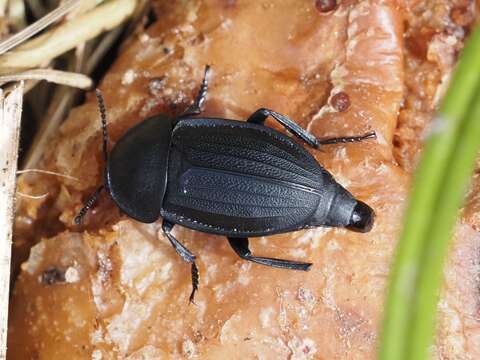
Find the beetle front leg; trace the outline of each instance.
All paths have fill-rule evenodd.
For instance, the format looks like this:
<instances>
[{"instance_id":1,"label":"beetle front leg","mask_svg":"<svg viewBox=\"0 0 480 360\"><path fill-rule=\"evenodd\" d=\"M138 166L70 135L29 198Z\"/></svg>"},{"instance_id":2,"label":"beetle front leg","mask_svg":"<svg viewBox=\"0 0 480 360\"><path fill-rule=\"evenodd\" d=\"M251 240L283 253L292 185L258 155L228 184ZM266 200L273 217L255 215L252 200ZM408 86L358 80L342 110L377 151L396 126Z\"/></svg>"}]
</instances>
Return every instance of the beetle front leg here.
<instances>
[{"instance_id":1,"label":"beetle front leg","mask_svg":"<svg viewBox=\"0 0 480 360\"><path fill-rule=\"evenodd\" d=\"M253 256L249 248L249 243L248 238L234 238L228 237L229 243L235 252L243 259L264 265L278 268L287 269L297 270L308 271L312 265L312 263L306 263L274 258L262 257Z\"/></svg>"},{"instance_id":2,"label":"beetle front leg","mask_svg":"<svg viewBox=\"0 0 480 360\"><path fill-rule=\"evenodd\" d=\"M180 255L185 262L191 263L192 291L188 300L192 303L194 302L194 297L195 293L198 289L199 280L199 276L198 269L195 262L196 257L182 244L171 234L174 224L164 220L162 224L162 229L164 233L167 237L171 243L178 255Z\"/></svg>"}]
</instances>

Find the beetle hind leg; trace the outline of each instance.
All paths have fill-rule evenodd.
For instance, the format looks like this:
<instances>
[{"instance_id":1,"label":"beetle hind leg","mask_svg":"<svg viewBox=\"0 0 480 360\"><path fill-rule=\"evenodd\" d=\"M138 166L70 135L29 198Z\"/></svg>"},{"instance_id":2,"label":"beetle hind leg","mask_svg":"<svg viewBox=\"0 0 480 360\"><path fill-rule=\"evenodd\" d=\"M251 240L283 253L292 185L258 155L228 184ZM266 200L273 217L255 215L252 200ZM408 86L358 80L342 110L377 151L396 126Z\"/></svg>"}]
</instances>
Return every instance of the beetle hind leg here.
<instances>
[{"instance_id":1,"label":"beetle hind leg","mask_svg":"<svg viewBox=\"0 0 480 360\"><path fill-rule=\"evenodd\" d=\"M370 132L364 135L358 136L342 137L332 138L320 140L301 127L288 117L271 110L265 108L261 108L256 111L248 118L247 122L264 125L265 121L268 116L272 116L276 121L293 134L301 139L314 148L318 148L322 145L326 145L351 142L358 142L369 139L375 139L376 135L375 132Z\"/></svg>"},{"instance_id":2,"label":"beetle hind leg","mask_svg":"<svg viewBox=\"0 0 480 360\"><path fill-rule=\"evenodd\" d=\"M237 254L240 258L256 263L268 266L285 269L299 270L306 271L310 270L312 263L307 263L299 262L288 260L272 258L253 256L249 248L249 243L248 238L234 238L228 237L229 244Z\"/></svg>"},{"instance_id":3,"label":"beetle hind leg","mask_svg":"<svg viewBox=\"0 0 480 360\"><path fill-rule=\"evenodd\" d=\"M164 220L162 224L162 229L165 234L177 253L184 261L191 264L191 269L192 291L189 298L190 303L194 303L194 298L195 294L198 289L199 281L199 274L198 269L195 262L196 257L182 244L171 234L174 224Z\"/></svg>"}]
</instances>

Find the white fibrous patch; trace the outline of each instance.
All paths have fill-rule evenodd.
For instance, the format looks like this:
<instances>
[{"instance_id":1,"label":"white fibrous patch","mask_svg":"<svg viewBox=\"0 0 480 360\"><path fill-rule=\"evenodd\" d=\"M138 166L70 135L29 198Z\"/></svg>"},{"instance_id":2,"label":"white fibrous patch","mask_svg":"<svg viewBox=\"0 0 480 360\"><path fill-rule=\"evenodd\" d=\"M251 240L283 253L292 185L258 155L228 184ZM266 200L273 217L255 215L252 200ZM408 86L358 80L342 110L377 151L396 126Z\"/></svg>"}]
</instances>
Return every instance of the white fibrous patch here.
<instances>
[{"instance_id":1,"label":"white fibrous patch","mask_svg":"<svg viewBox=\"0 0 480 360\"><path fill-rule=\"evenodd\" d=\"M334 239L330 240L329 240L326 245L326 249L330 251L337 251L342 249L339 243Z\"/></svg>"},{"instance_id":2,"label":"white fibrous patch","mask_svg":"<svg viewBox=\"0 0 480 360\"><path fill-rule=\"evenodd\" d=\"M307 288L303 287L300 287L297 292L297 298L301 303L305 305L310 309L316 304L316 299L311 290Z\"/></svg>"},{"instance_id":3,"label":"white fibrous patch","mask_svg":"<svg viewBox=\"0 0 480 360\"><path fill-rule=\"evenodd\" d=\"M75 283L79 281L80 280L80 276L78 270L74 267L68 267L65 273L65 279L66 283Z\"/></svg>"},{"instance_id":4,"label":"white fibrous patch","mask_svg":"<svg viewBox=\"0 0 480 360\"><path fill-rule=\"evenodd\" d=\"M97 349L92 352L92 354L91 359L94 360L102 360L103 356L101 350Z\"/></svg>"},{"instance_id":5,"label":"white fibrous patch","mask_svg":"<svg viewBox=\"0 0 480 360\"><path fill-rule=\"evenodd\" d=\"M238 280L240 284L244 286L248 285L250 281L250 277L248 273L251 267L251 263L249 262L245 262L240 266L240 270L238 276Z\"/></svg>"},{"instance_id":6,"label":"white fibrous patch","mask_svg":"<svg viewBox=\"0 0 480 360\"><path fill-rule=\"evenodd\" d=\"M290 251L289 251L292 256L296 258L305 258L307 257L307 253L304 249L298 248L292 248L294 249L290 249Z\"/></svg>"},{"instance_id":7,"label":"white fibrous patch","mask_svg":"<svg viewBox=\"0 0 480 360\"><path fill-rule=\"evenodd\" d=\"M218 265L214 263L207 261L206 262L207 264L206 271L203 276L202 278L206 285L210 283L214 278L216 274L218 271Z\"/></svg>"},{"instance_id":8,"label":"white fibrous patch","mask_svg":"<svg viewBox=\"0 0 480 360\"><path fill-rule=\"evenodd\" d=\"M231 28L232 24L232 20L231 19L228 19L224 20L221 24L221 28L225 30L229 30Z\"/></svg>"},{"instance_id":9,"label":"white fibrous patch","mask_svg":"<svg viewBox=\"0 0 480 360\"><path fill-rule=\"evenodd\" d=\"M327 267L326 267L324 271L325 272L326 284L322 292L322 298L323 302L329 309L334 310L337 308L334 295L335 273Z\"/></svg>"},{"instance_id":10,"label":"white fibrous patch","mask_svg":"<svg viewBox=\"0 0 480 360\"><path fill-rule=\"evenodd\" d=\"M369 28L366 33L366 36L369 37L374 37L375 35L375 28L371 27L373 28Z\"/></svg>"},{"instance_id":11,"label":"white fibrous patch","mask_svg":"<svg viewBox=\"0 0 480 360\"><path fill-rule=\"evenodd\" d=\"M318 248L322 239L322 238L327 232L331 231L331 229L326 227L318 227L316 228L307 230L300 236L296 239L297 246L303 246L308 244L312 249Z\"/></svg>"},{"instance_id":12,"label":"white fibrous patch","mask_svg":"<svg viewBox=\"0 0 480 360\"><path fill-rule=\"evenodd\" d=\"M135 79L137 75L133 69L128 69L124 74L122 78L122 85L128 85L132 83Z\"/></svg>"},{"instance_id":13,"label":"white fibrous patch","mask_svg":"<svg viewBox=\"0 0 480 360\"><path fill-rule=\"evenodd\" d=\"M121 313L113 317L107 328L108 333L113 342L119 349L123 353L127 353L129 349L130 344L138 330L142 325L143 322L151 316L153 303L157 302L150 300L146 303L126 301L124 305Z\"/></svg>"},{"instance_id":14,"label":"white fibrous patch","mask_svg":"<svg viewBox=\"0 0 480 360\"><path fill-rule=\"evenodd\" d=\"M263 308L260 313L260 321L261 325L263 328L267 328L271 326L271 318L274 311L273 307L266 307L268 308Z\"/></svg>"},{"instance_id":15,"label":"white fibrous patch","mask_svg":"<svg viewBox=\"0 0 480 360\"><path fill-rule=\"evenodd\" d=\"M31 248L30 255L28 261L22 264L21 266L22 270L26 272L31 275L32 275L36 272L43 261L43 257L46 247L45 240L43 240Z\"/></svg>"},{"instance_id":16,"label":"white fibrous patch","mask_svg":"<svg viewBox=\"0 0 480 360\"><path fill-rule=\"evenodd\" d=\"M190 358L194 356L195 354L195 346L193 342L188 338L186 338L182 343L182 353L186 358Z\"/></svg>"},{"instance_id":17,"label":"white fibrous patch","mask_svg":"<svg viewBox=\"0 0 480 360\"><path fill-rule=\"evenodd\" d=\"M99 328L95 330L90 334L90 341L94 344L102 343L104 342L104 338L102 329L100 328Z\"/></svg>"},{"instance_id":18,"label":"white fibrous patch","mask_svg":"<svg viewBox=\"0 0 480 360\"><path fill-rule=\"evenodd\" d=\"M241 321L241 316L237 313L236 313L224 323L220 333L220 340L221 344L225 344L229 342L238 342L239 340L238 335L239 331L238 326Z\"/></svg>"},{"instance_id":19,"label":"white fibrous patch","mask_svg":"<svg viewBox=\"0 0 480 360\"><path fill-rule=\"evenodd\" d=\"M159 280L163 281L167 281L170 277L172 268L173 266L172 262L168 262L160 268Z\"/></svg>"},{"instance_id":20,"label":"white fibrous patch","mask_svg":"<svg viewBox=\"0 0 480 360\"><path fill-rule=\"evenodd\" d=\"M317 350L315 342L311 338L300 339L297 337L293 337L287 344L292 353L290 359L298 360L302 360L313 359L315 354Z\"/></svg>"},{"instance_id":21,"label":"white fibrous patch","mask_svg":"<svg viewBox=\"0 0 480 360\"><path fill-rule=\"evenodd\" d=\"M146 43L151 39L149 35L145 33L143 33L138 37L140 42L142 43Z\"/></svg>"}]
</instances>

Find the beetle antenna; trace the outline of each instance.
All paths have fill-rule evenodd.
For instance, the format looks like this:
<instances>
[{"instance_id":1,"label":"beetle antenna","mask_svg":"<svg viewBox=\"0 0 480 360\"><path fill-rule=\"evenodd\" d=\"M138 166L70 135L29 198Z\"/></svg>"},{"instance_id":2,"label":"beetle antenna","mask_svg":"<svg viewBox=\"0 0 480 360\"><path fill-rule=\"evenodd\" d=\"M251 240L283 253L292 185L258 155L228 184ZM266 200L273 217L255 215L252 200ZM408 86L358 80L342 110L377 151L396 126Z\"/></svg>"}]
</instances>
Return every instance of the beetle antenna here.
<instances>
[{"instance_id":1,"label":"beetle antenna","mask_svg":"<svg viewBox=\"0 0 480 360\"><path fill-rule=\"evenodd\" d=\"M186 109L182 116L199 115L202 111L203 106L205 102L208 90L208 78L210 70L210 66L207 64L204 71L204 76L198 93L195 99L193 104Z\"/></svg>"},{"instance_id":2,"label":"beetle antenna","mask_svg":"<svg viewBox=\"0 0 480 360\"><path fill-rule=\"evenodd\" d=\"M74 219L75 224L80 225L83 218L89 209L93 206L101 192L104 188L104 185L101 185L90 197L85 204L85 206L80 210L78 214Z\"/></svg>"},{"instance_id":3,"label":"beetle antenna","mask_svg":"<svg viewBox=\"0 0 480 360\"><path fill-rule=\"evenodd\" d=\"M358 142L363 141L369 139L376 139L376 133L373 131L361 136L344 137L332 138L321 140L319 142L320 145L328 145L340 143Z\"/></svg>"},{"instance_id":4,"label":"beetle antenna","mask_svg":"<svg viewBox=\"0 0 480 360\"><path fill-rule=\"evenodd\" d=\"M108 156L107 145L108 141L107 122L107 118L105 104L101 91L97 89L95 90L101 117L102 128L103 142L103 151L105 163L105 165L108 161Z\"/></svg>"}]
</instances>

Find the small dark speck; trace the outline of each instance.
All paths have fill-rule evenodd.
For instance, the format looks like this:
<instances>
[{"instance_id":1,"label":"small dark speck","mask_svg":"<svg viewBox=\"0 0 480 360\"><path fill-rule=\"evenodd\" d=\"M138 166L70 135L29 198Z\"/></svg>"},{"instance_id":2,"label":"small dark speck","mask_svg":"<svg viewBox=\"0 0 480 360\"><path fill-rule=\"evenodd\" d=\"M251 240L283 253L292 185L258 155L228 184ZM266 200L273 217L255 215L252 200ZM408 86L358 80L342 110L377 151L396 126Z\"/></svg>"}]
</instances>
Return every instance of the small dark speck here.
<instances>
[{"instance_id":1,"label":"small dark speck","mask_svg":"<svg viewBox=\"0 0 480 360\"><path fill-rule=\"evenodd\" d=\"M164 54L167 55L170 53L170 49L168 47L164 47L163 50Z\"/></svg>"},{"instance_id":2,"label":"small dark speck","mask_svg":"<svg viewBox=\"0 0 480 360\"><path fill-rule=\"evenodd\" d=\"M329 12L336 9L337 5L337 1L335 0L316 0L315 3L315 5L318 11L323 13L328 12Z\"/></svg>"},{"instance_id":3,"label":"small dark speck","mask_svg":"<svg viewBox=\"0 0 480 360\"><path fill-rule=\"evenodd\" d=\"M248 341L252 339L251 337L246 337L242 340L247 341Z\"/></svg>"},{"instance_id":4,"label":"small dark speck","mask_svg":"<svg viewBox=\"0 0 480 360\"><path fill-rule=\"evenodd\" d=\"M63 272L58 269L54 267L45 270L41 275L41 283L47 285L52 285L59 282L64 282L65 280L65 276L64 272Z\"/></svg>"}]
</instances>

